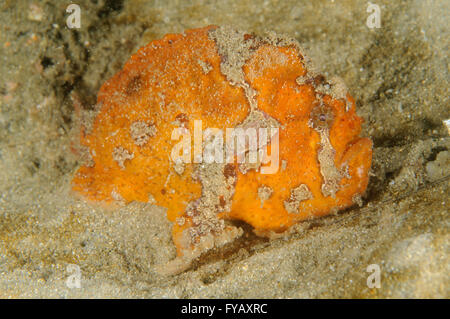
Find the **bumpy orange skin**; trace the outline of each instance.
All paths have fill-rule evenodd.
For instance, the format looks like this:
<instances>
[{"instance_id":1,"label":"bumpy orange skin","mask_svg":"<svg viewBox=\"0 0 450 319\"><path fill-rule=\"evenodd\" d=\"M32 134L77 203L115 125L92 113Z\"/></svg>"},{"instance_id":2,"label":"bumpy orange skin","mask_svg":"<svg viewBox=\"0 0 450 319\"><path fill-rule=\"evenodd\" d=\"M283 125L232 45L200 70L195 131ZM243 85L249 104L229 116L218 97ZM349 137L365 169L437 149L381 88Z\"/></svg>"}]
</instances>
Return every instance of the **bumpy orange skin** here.
<instances>
[{"instance_id":1,"label":"bumpy orange skin","mask_svg":"<svg viewBox=\"0 0 450 319\"><path fill-rule=\"evenodd\" d=\"M320 172L320 166L317 159L320 142L319 134L308 125L313 109L317 104L316 93L312 84L297 85L296 77L304 75L304 67L294 49L262 46L244 68L248 83L259 92L257 98L259 108L279 121L285 127L280 129L279 144L280 163L284 159L287 164L284 170L280 169L276 175L263 175L251 170L245 174L239 172L231 213L223 214L229 218L243 220L260 230L284 231L296 222L315 216L323 216L333 210L345 208L353 204L353 196L364 193L368 183L368 172L371 166L372 152L372 141L367 138L359 138L362 120L356 115L354 99L347 97L352 106L347 112L344 101L333 99L329 96L323 97L324 105L332 110L334 119L330 131L330 141L335 151L335 166L343 170L343 165L348 165L348 174L351 178L341 178L341 188L334 197L323 195L321 189L323 181ZM305 183L313 195L313 199L301 201L298 214L288 213L284 208L283 202L289 197L291 189ZM272 65L262 70L260 60L269 59L271 55L278 55L281 51L290 58L282 65ZM272 196L261 204L257 190L262 184L274 190ZM253 76L257 72L261 76ZM269 145L267 151L270 155Z\"/></svg>"},{"instance_id":2,"label":"bumpy orange skin","mask_svg":"<svg viewBox=\"0 0 450 319\"><path fill-rule=\"evenodd\" d=\"M178 141L172 141L171 135L181 114L192 137L194 120L203 120L203 130L207 127L223 129L234 127L243 122L250 112L250 105L243 89L229 83L220 68L221 59L215 43L207 35L214 26L187 31L182 35L169 35L142 48L125 64L124 68L102 86L98 95L98 104L101 108L88 135L82 134L81 143L89 148L94 166L81 166L72 181L73 189L90 200L108 204L114 202L118 194L126 202L136 201L148 202L150 195L156 200L156 204L168 208L168 219L173 222L184 214L187 204L201 196L201 183L193 178L193 165L186 165L183 174L175 174L170 158L171 150ZM352 107L346 110L346 100L323 95L322 102L334 117L329 132L329 139L335 151L334 165L339 169L348 168L347 175L341 179L339 191L333 196L324 196L321 189L323 180L318 159L320 135L309 123L312 113L318 104L317 93L313 83L299 85L295 79L308 73L301 57L294 47L278 47L263 43L243 67L245 80L255 90L258 108L277 120L282 126L279 132L280 164L283 159L288 165L274 174L264 175L252 170L243 175L235 165L237 179L230 212L218 212L220 218L237 219L249 223L257 230L284 231L295 223L312 216L321 216L352 205L354 196L363 193L367 187L372 155L372 142L368 139L359 137L362 121L356 114L353 98L346 96ZM283 204L290 195L291 190L301 184L306 184L314 197L300 203L298 213L288 213ZM137 121L152 123L157 131L143 146L136 145L130 134L130 126ZM116 147L121 147L133 154L134 158L124 161L122 168L112 156ZM271 187L273 194L261 204L257 189L263 185ZM188 218L183 226L174 225L173 235L176 245L183 230L192 224ZM211 66L207 73L200 65L199 60ZM284 55L283 63L276 57Z\"/></svg>"}]
</instances>

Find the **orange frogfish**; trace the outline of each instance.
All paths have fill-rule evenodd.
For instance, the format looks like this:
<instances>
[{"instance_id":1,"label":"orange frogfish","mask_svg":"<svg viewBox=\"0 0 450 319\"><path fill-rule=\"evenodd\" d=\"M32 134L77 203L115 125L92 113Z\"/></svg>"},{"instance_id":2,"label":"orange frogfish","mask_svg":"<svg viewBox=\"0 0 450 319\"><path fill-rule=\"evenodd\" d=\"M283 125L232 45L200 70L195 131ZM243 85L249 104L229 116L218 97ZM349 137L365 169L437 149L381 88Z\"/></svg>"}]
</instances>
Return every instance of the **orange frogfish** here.
<instances>
[{"instance_id":1,"label":"orange frogfish","mask_svg":"<svg viewBox=\"0 0 450 319\"><path fill-rule=\"evenodd\" d=\"M255 35L225 27L209 26L204 28L188 30L181 34L170 34L143 47L126 62L125 66L100 88L94 121L82 127L80 142L87 155L87 162L77 170L72 182L72 189L89 200L109 205L134 201L146 202L167 208L167 217L173 224L173 241L177 249L177 258L163 268L172 274L183 271L204 251L228 243L242 234L243 230L232 223L233 219L249 223L260 236L283 233L302 220L329 214L359 202L367 187L372 157L372 141L359 136L363 120L357 116L354 101L339 78L328 80L316 72L296 40L271 33Z\"/></svg>"}]
</instances>

